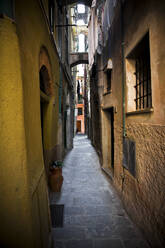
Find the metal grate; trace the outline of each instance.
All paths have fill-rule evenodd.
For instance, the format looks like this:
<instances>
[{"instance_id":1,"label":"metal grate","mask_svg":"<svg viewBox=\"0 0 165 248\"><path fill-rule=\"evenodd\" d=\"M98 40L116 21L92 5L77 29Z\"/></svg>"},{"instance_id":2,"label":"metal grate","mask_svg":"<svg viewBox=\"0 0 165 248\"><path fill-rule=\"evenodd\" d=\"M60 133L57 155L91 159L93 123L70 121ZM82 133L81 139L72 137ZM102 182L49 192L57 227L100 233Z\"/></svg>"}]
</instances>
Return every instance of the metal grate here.
<instances>
[{"instance_id":1,"label":"metal grate","mask_svg":"<svg viewBox=\"0 0 165 248\"><path fill-rule=\"evenodd\" d=\"M55 205L50 205L50 209L51 215L52 225L54 228L59 227L63 227L64 211L64 205L60 205L54 204Z\"/></svg>"},{"instance_id":2,"label":"metal grate","mask_svg":"<svg viewBox=\"0 0 165 248\"><path fill-rule=\"evenodd\" d=\"M151 75L150 60L149 41L149 37L147 34L146 36L143 40L138 46L135 50L134 52L136 52L135 65L135 73L134 73L136 77L136 85L134 86L136 91L136 99L135 97L136 110L138 110L152 107L151 87Z\"/></svg>"}]
</instances>

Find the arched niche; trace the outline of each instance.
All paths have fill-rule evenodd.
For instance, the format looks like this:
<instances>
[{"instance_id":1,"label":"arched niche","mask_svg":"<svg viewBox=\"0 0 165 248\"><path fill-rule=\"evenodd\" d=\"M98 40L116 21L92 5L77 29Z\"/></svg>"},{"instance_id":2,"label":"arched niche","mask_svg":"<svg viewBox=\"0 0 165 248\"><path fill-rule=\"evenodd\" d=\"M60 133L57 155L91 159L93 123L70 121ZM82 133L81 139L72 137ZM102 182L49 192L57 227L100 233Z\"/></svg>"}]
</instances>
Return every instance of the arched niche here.
<instances>
[{"instance_id":1,"label":"arched niche","mask_svg":"<svg viewBox=\"0 0 165 248\"><path fill-rule=\"evenodd\" d=\"M48 96L50 96L54 95L54 89L52 79L52 73L50 60L47 49L43 46L40 51L39 58L39 72L40 86L40 90Z\"/></svg>"},{"instance_id":2,"label":"arched niche","mask_svg":"<svg viewBox=\"0 0 165 248\"><path fill-rule=\"evenodd\" d=\"M40 90L48 96L52 95L51 94L51 90L50 87L51 89L50 79L49 75L48 70L45 65L43 65L40 70L39 72L40 82Z\"/></svg>"},{"instance_id":3,"label":"arched niche","mask_svg":"<svg viewBox=\"0 0 165 248\"><path fill-rule=\"evenodd\" d=\"M40 97L40 109L41 129L42 144L43 152L43 156L45 169L47 177L48 179L49 171L49 166L50 158L48 153L48 148L50 144L50 139L49 139L51 131L52 131L51 127L52 111L50 111L52 107L52 99L54 96L54 91L52 75L51 64L49 55L47 50L44 46L40 49L39 58L39 77Z\"/></svg>"}]
</instances>

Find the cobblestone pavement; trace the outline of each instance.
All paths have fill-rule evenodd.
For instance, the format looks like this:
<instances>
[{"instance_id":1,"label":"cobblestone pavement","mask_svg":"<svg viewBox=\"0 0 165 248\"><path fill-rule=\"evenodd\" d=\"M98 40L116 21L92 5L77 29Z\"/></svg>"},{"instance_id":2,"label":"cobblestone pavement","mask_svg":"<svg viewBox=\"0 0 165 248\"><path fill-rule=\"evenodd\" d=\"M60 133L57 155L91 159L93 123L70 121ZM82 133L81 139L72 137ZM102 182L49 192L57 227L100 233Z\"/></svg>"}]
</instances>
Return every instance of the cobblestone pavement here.
<instances>
[{"instance_id":1,"label":"cobblestone pavement","mask_svg":"<svg viewBox=\"0 0 165 248\"><path fill-rule=\"evenodd\" d=\"M65 158L63 170L64 181L61 193L50 193L50 200L51 204L64 204L64 224L63 228L53 228L53 248L147 248L148 246L137 229L130 220L123 208L119 199L109 181L103 173L101 169L97 155L86 136L81 135L77 135L74 140L74 148Z\"/></svg>"}]
</instances>

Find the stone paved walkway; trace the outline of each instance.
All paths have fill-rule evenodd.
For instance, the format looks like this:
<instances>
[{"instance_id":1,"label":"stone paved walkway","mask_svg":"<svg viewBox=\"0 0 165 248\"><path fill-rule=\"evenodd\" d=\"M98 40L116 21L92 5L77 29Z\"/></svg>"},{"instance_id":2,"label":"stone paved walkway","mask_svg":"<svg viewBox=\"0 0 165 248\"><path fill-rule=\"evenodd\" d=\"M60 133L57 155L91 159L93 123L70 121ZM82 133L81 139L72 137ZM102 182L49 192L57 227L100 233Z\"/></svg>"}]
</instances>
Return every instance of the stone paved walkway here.
<instances>
[{"instance_id":1,"label":"stone paved walkway","mask_svg":"<svg viewBox=\"0 0 165 248\"><path fill-rule=\"evenodd\" d=\"M53 248L147 248L147 245L139 232L128 217L122 206L120 201L109 181L100 168L99 161L96 153L86 136L77 135L74 140L74 148L65 158L63 170L64 181L61 193L50 193L50 200L51 204L65 204L64 228L53 228Z\"/></svg>"}]
</instances>

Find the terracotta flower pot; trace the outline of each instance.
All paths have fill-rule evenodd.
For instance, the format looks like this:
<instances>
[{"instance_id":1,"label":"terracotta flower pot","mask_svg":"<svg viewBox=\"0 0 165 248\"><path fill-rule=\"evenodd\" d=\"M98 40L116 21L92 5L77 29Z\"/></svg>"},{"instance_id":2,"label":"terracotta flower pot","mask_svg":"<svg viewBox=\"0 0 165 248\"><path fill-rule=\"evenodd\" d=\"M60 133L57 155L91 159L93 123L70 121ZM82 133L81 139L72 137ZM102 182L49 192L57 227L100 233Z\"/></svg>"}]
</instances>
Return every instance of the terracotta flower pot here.
<instances>
[{"instance_id":1,"label":"terracotta flower pot","mask_svg":"<svg viewBox=\"0 0 165 248\"><path fill-rule=\"evenodd\" d=\"M54 192L60 192L61 190L62 185L63 183L62 168L57 168L59 167L52 169L50 173L49 180L50 189Z\"/></svg>"}]
</instances>

